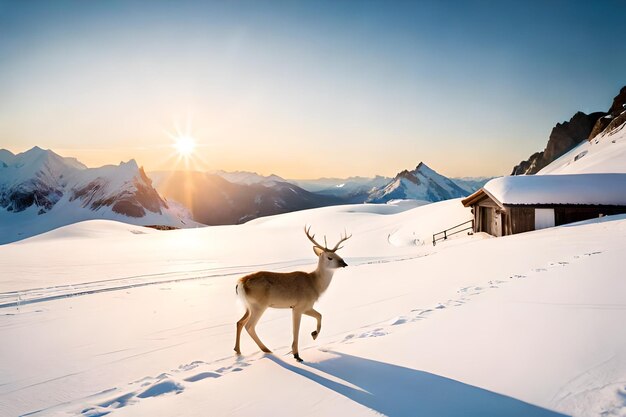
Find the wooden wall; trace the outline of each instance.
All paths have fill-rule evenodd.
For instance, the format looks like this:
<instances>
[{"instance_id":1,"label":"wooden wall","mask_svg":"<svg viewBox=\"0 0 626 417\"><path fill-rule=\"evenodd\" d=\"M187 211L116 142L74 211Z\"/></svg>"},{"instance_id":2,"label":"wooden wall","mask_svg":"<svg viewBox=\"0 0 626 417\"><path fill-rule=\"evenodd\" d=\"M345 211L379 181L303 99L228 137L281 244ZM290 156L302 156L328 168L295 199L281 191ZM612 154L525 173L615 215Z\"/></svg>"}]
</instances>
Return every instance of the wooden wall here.
<instances>
[{"instance_id":1,"label":"wooden wall","mask_svg":"<svg viewBox=\"0 0 626 417\"><path fill-rule=\"evenodd\" d=\"M600 214L607 215L621 214L626 213L626 207L583 207L581 208L573 206L557 207L555 209L555 225L561 225L590 219L599 217Z\"/></svg>"},{"instance_id":2,"label":"wooden wall","mask_svg":"<svg viewBox=\"0 0 626 417\"><path fill-rule=\"evenodd\" d=\"M601 214L605 215L626 214L626 207L614 206L575 206L543 205L539 207L531 206L507 206L503 208L490 199L486 198L472 206L474 213L474 232L487 232L494 236L498 236L514 234L535 230L535 208L554 208L555 216L555 226L596 218Z\"/></svg>"},{"instance_id":3,"label":"wooden wall","mask_svg":"<svg viewBox=\"0 0 626 417\"><path fill-rule=\"evenodd\" d=\"M524 207L509 207L508 210L510 214L511 222L511 234L515 234L535 230L535 213L534 208Z\"/></svg>"}]
</instances>

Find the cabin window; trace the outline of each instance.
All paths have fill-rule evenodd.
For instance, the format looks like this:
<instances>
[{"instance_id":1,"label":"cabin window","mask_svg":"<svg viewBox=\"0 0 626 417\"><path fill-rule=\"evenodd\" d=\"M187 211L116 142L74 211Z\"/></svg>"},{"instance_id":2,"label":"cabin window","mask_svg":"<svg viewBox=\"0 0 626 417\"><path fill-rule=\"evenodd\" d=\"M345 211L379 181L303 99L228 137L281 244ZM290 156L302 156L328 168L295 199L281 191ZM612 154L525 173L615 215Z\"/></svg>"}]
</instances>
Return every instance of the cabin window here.
<instances>
[{"instance_id":1,"label":"cabin window","mask_svg":"<svg viewBox=\"0 0 626 417\"><path fill-rule=\"evenodd\" d=\"M535 229L537 230L541 229L555 226L555 218L554 209L535 209Z\"/></svg>"}]
</instances>

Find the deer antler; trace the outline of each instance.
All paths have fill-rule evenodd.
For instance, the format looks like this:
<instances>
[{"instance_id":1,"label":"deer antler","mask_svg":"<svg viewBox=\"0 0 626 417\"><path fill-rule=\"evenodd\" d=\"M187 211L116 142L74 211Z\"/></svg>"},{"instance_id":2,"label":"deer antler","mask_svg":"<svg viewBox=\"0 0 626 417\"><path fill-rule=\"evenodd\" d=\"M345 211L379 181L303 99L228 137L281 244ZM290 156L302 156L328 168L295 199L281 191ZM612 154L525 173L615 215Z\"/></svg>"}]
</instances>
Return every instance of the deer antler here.
<instances>
[{"instance_id":1,"label":"deer antler","mask_svg":"<svg viewBox=\"0 0 626 417\"><path fill-rule=\"evenodd\" d=\"M311 226L307 227L305 224L304 230L307 237L315 246L321 249L326 250L328 249L326 247L321 245L314 240L315 235L313 234L312 236L310 233Z\"/></svg>"},{"instance_id":2,"label":"deer antler","mask_svg":"<svg viewBox=\"0 0 626 417\"><path fill-rule=\"evenodd\" d=\"M340 247L339 245L343 242L347 240L352 237L352 233L348 236L346 231L344 229L344 234L342 237L340 234L340 240L330 252L335 252L343 247L343 246Z\"/></svg>"},{"instance_id":3,"label":"deer antler","mask_svg":"<svg viewBox=\"0 0 626 417\"><path fill-rule=\"evenodd\" d=\"M333 249L328 249L327 240L325 235L324 238L325 245L323 246L318 243L314 240L315 235L310 235L310 230L311 226L307 227L306 224L304 230L307 237L315 246L328 252L335 252L340 249L341 249L340 244L345 241L352 237L352 234L348 236L346 231L344 229L344 234L340 235L340 239Z\"/></svg>"}]
</instances>

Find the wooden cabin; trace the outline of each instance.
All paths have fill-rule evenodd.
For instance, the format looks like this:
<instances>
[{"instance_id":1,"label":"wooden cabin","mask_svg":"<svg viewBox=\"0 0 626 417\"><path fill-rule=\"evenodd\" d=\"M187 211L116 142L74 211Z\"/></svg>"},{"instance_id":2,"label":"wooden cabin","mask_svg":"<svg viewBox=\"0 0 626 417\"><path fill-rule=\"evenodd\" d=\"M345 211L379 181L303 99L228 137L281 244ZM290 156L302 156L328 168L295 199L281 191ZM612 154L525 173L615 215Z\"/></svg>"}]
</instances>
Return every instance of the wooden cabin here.
<instances>
[{"instance_id":1,"label":"wooden cabin","mask_svg":"<svg viewBox=\"0 0 626 417\"><path fill-rule=\"evenodd\" d=\"M626 174L572 174L568 175L535 175L502 177L491 180L485 186L462 201L464 207L471 207L474 217L474 232L487 232L494 236L510 235L609 215L626 213Z\"/></svg>"}]
</instances>

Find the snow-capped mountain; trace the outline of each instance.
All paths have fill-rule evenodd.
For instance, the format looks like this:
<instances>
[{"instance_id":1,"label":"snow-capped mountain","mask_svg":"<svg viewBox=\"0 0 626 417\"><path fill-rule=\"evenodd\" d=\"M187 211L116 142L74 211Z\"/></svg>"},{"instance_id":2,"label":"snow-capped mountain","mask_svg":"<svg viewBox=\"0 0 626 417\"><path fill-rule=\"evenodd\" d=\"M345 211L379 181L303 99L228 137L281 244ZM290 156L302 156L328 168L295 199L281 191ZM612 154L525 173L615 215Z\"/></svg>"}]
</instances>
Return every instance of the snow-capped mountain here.
<instances>
[{"instance_id":1,"label":"snow-capped mountain","mask_svg":"<svg viewBox=\"0 0 626 417\"><path fill-rule=\"evenodd\" d=\"M86 169L86 167L74 159L66 159L50 151L46 151L38 147L34 147L29 151L16 155L6 150L2 150L2 166L0 166L0 206L8 211L20 212L33 205L39 207L42 213L52 208L60 199L63 195L63 189L68 180L78 171Z\"/></svg>"},{"instance_id":2,"label":"snow-capped mountain","mask_svg":"<svg viewBox=\"0 0 626 417\"><path fill-rule=\"evenodd\" d=\"M395 178L385 186L371 192L366 201L373 203L382 203L396 199L409 199L422 200L434 202L454 198L467 196L469 193L450 179L438 173L430 168L421 161L413 171L405 170L397 174Z\"/></svg>"},{"instance_id":3,"label":"snow-capped mountain","mask_svg":"<svg viewBox=\"0 0 626 417\"><path fill-rule=\"evenodd\" d=\"M483 187L486 183L496 177L463 177L459 178L452 178L450 179L469 194L471 194L476 191Z\"/></svg>"},{"instance_id":4,"label":"snow-capped mountain","mask_svg":"<svg viewBox=\"0 0 626 417\"><path fill-rule=\"evenodd\" d=\"M261 175L255 172L239 171L229 172L221 170L218 170L213 173L232 183L247 185L260 184L270 186L280 182L287 182L286 180L274 174L267 176Z\"/></svg>"},{"instance_id":5,"label":"snow-capped mountain","mask_svg":"<svg viewBox=\"0 0 626 417\"><path fill-rule=\"evenodd\" d=\"M340 198L312 193L307 191L276 176L267 177L263 180L249 182L240 177L241 182L231 182L220 175L204 172L175 171L150 173L157 190L169 200L178 201L190 209L194 219L200 223L212 225L235 224L243 223L254 218L312 208L341 204L346 200ZM252 174L247 179L252 179L256 174Z\"/></svg>"},{"instance_id":6,"label":"snow-capped mountain","mask_svg":"<svg viewBox=\"0 0 626 417\"><path fill-rule=\"evenodd\" d=\"M390 182L391 178L379 176L373 177L363 177L335 178L323 178L311 180L291 180L289 181L311 192L343 198L349 203L357 203L364 202L368 197L370 193L377 189L386 185Z\"/></svg>"},{"instance_id":7,"label":"snow-capped mountain","mask_svg":"<svg viewBox=\"0 0 626 417\"><path fill-rule=\"evenodd\" d=\"M0 244L14 239L13 233L23 238L67 224L90 219L112 219L134 224L185 227L189 218L180 207L170 207L151 185L151 181L133 159L118 166L109 165L98 168L88 168L74 158L65 158L49 150L34 147L28 151L15 155L3 149L0 155L0 222L8 232L0 235Z\"/></svg>"}]
</instances>

